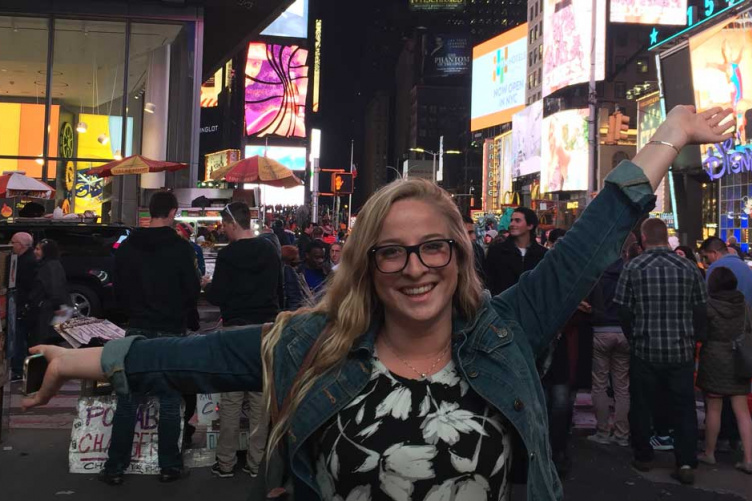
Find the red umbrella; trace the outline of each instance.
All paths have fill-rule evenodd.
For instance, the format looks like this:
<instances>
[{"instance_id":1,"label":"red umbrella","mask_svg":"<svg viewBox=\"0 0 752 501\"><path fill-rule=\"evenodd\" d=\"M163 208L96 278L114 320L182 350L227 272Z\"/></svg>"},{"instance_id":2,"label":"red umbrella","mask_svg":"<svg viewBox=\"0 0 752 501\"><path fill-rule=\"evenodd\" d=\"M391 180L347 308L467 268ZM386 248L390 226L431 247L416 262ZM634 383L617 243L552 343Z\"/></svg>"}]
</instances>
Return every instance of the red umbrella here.
<instances>
[{"instance_id":1,"label":"red umbrella","mask_svg":"<svg viewBox=\"0 0 752 501\"><path fill-rule=\"evenodd\" d=\"M172 172L183 169L189 166L183 163L153 160L139 155L134 155L122 159L109 162L101 166L87 170L86 175L103 177L107 177L115 175L138 174L154 173L166 171Z\"/></svg>"},{"instance_id":2,"label":"red umbrella","mask_svg":"<svg viewBox=\"0 0 752 501\"><path fill-rule=\"evenodd\" d=\"M251 156L221 168L211 174L211 178L215 180L224 178L226 181L234 183L254 183L286 188L292 188L304 184L292 171L279 162L266 157L258 156Z\"/></svg>"}]
</instances>

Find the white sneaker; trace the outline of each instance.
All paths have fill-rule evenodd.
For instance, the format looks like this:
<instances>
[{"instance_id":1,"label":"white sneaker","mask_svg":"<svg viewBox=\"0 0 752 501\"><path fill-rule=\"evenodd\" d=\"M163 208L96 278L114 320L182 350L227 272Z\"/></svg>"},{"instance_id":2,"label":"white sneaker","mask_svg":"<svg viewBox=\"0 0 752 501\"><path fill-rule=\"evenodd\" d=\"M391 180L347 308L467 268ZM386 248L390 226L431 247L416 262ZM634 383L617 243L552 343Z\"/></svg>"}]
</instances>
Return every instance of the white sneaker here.
<instances>
[{"instance_id":1,"label":"white sneaker","mask_svg":"<svg viewBox=\"0 0 752 501\"><path fill-rule=\"evenodd\" d=\"M590 441L602 445L610 445L611 441L608 435L603 434L598 432L585 438Z\"/></svg>"},{"instance_id":2,"label":"white sneaker","mask_svg":"<svg viewBox=\"0 0 752 501\"><path fill-rule=\"evenodd\" d=\"M618 438L614 436L612 437L611 438L611 443L617 445L621 447L628 447L630 446L630 442L628 438Z\"/></svg>"}]
</instances>

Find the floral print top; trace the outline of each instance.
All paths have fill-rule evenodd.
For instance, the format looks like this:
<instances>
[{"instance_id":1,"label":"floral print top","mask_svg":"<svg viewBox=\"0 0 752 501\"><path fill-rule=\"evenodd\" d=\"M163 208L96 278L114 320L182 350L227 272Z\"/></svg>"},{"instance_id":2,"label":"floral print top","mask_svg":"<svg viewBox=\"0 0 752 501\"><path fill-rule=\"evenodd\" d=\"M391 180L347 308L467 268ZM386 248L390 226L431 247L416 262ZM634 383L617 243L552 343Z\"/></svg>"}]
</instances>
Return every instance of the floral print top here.
<instances>
[{"instance_id":1,"label":"floral print top","mask_svg":"<svg viewBox=\"0 0 752 501\"><path fill-rule=\"evenodd\" d=\"M423 380L413 380L394 375L375 357L371 379L361 394L329 421L321 431L316 469L318 483L325 501L368 501L372 500L417 501L455 501L508 500L511 487L509 477L512 449L508 425L502 416L477 395L459 375L453 360L441 371Z\"/></svg>"}]
</instances>

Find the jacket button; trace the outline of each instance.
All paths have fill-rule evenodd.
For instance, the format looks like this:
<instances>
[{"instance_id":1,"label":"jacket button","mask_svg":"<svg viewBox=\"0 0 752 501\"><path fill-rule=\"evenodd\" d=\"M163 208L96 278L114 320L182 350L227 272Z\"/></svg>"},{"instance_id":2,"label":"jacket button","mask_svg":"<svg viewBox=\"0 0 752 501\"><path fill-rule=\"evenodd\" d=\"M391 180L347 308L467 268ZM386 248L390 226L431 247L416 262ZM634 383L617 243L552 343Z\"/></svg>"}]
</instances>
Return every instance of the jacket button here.
<instances>
[{"instance_id":1,"label":"jacket button","mask_svg":"<svg viewBox=\"0 0 752 501\"><path fill-rule=\"evenodd\" d=\"M518 412L522 411L525 407L525 404L518 398L513 402L513 406L514 410Z\"/></svg>"},{"instance_id":2,"label":"jacket button","mask_svg":"<svg viewBox=\"0 0 752 501\"><path fill-rule=\"evenodd\" d=\"M476 378L478 375L479 374L477 370L470 370L472 371L468 372L468 376L471 378Z\"/></svg>"},{"instance_id":3,"label":"jacket button","mask_svg":"<svg viewBox=\"0 0 752 501\"><path fill-rule=\"evenodd\" d=\"M529 457L531 461L534 460L535 460L536 456L534 452L531 452Z\"/></svg>"}]
</instances>

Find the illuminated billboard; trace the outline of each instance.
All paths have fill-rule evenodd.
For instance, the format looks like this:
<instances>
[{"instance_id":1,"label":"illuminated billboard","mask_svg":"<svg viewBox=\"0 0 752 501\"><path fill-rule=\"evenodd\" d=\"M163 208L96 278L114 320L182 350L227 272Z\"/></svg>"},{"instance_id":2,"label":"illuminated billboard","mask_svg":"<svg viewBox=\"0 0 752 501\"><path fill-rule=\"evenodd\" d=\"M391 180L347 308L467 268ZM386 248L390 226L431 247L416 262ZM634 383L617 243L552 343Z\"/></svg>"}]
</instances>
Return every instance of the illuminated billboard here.
<instances>
[{"instance_id":1,"label":"illuminated billboard","mask_svg":"<svg viewBox=\"0 0 752 501\"><path fill-rule=\"evenodd\" d=\"M15 156L14 155L36 157L43 153L45 109L45 104L19 103L0 103L0 155ZM0 159L0 168L4 171L21 170L29 177L42 178L42 166L32 159L12 159ZM58 131L60 119L60 105L51 105L50 130ZM58 134L50 134L49 152L51 156L58 156ZM54 178L54 166L49 171Z\"/></svg>"},{"instance_id":2,"label":"illuminated billboard","mask_svg":"<svg viewBox=\"0 0 752 501\"><path fill-rule=\"evenodd\" d=\"M643 148L650 140L658 128L665 119L662 100L658 91L637 101L637 151ZM653 212L663 213L668 205L666 194L666 178L664 178L659 185L656 191L657 201Z\"/></svg>"},{"instance_id":3,"label":"illuminated billboard","mask_svg":"<svg viewBox=\"0 0 752 501\"><path fill-rule=\"evenodd\" d=\"M611 0L610 13L610 21L617 23L626 23L660 25L675 25L682 26L686 24L687 20L687 0Z\"/></svg>"},{"instance_id":4,"label":"illuminated billboard","mask_svg":"<svg viewBox=\"0 0 752 501\"><path fill-rule=\"evenodd\" d=\"M657 92L638 101L637 122L637 152L647 144L658 128L663 122L665 118L663 113L663 109L660 96Z\"/></svg>"},{"instance_id":5,"label":"illuminated billboard","mask_svg":"<svg viewBox=\"0 0 752 501\"><path fill-rule=\"evenodd\" d=\"M289 169L296 171L306 171L306 147L300 147L278 146L250 145L246 145L244 159L253 156L264 156L279 162Z\"/></svg>"},{"instance_id":6,"label":"illuminated billboard","mask_svg":"<svg viewBox=\"0 0 752 501\"><path fill-rule=\"evenodd\" d=\"M264 36L272 36L298 38L304 39L308 37L308 0L296 0L292 5L266 28L260 34Z\"/></svg>"},{"instance_id":7,"label":"illuminated billboard","mask_svg":"<svg viewBox=\"0 0 752 501\"><path fill-rule=\"evenodd\" d=\"M322 20L318 18L315 22L314 47L314 67L312 97L312 111L315 113L319 112L321 76L321 55L322 33Z\"/></svg>"},{"instance_id":8,"label":"illuminated billboard","mask_svg":"<svg viewBox=\"0 0 752 501\"><path fill-rule=\"evenodd\" d=\"M514 115L512 119L512 138L513 164L512 177L515 178L540 172L541 168L541 138L543 107L542 101L537 101L520 112Z\"/></svg>"},{"instance_id":9,"label":"illuminated billboard","mask_svg":"<svg viewBox=\"0 0 752 501\"><path fill-rule=\"evenodd\" d=\"M715 107L732 108L735 112L737 127L737 143L746 144L752 141L752 96L752 49L752 30L743 23L738 23L735 18L711 28L689 39L692 74L695 97L695 104L700 111Z\"/></svg>"},{"instance_id":10,"label":"illuminated billboard","mask_svg":"<svg viewBox=\"0 0 752 501\"><path fill-rule=\"evenodd\" d=\"M543 119L542 137L541 188L542 193L565 191L584 191L588 189L588 127L589 109L575 109L560 112Z\"/></svg>"},{"instance_id":11,"label":"illuminated billboard","mask_svg":"<svg viewBox=\"0 0 752 501\"><path fill-rule=\"evenodd\" d=\"M245 80L245 127L247 135L261 137L272 135L287 137L306 137L305 121L305 111L308 81L307 50L296 46L285 46L273 44L251 43L248 49Z\"/></svg>"},{"instance_id":12,"label":"illuminated billboard","mask_svg":"<svg viewBox=\"0 0 752 501\"><path fill-rule=\"evenodd\" d=\"M527 24L523 24L473 48L472 81L471 114L471 130L477 130L497 125L511 121L513 115L524 108L525 100L525 87L527 64Z\"/></svg>"},{"instance_id":13,"label":"illuminated billboard","mask_svg":"<svg viewBox=\"0 0 752 501\"><path fill-rule=\"evenodd\" d=\"M465 6L467 0L409 0L409 8L412 10L462 10Z\"/></svg>"},{"instance_id":14,"label":"illuminated billboard","mask_svg":"<svg viewBox=\"0 0 752 501\"><path fill-rule=\"evenodd\" d=\"M565 87L590 81L591 63L592 15L592 0L544 0L542 92L543 98ZM596 24L595 80L603 80L605 76L606 20L606 0L596 0Z\"/></svg>"},{"instance_id":15,"label":"illuminated billboard","mask_svg":"<svg viewBox=\"0 0 752 501\"><path fill-rule=\"evenodd\" d=\"M471 52L471 44L468 37L459 35L441 34L433 34L423 36L423 77L428 78L437 78L466 75L470 71L472 59Z\"/></svg>"}]
</instances>

